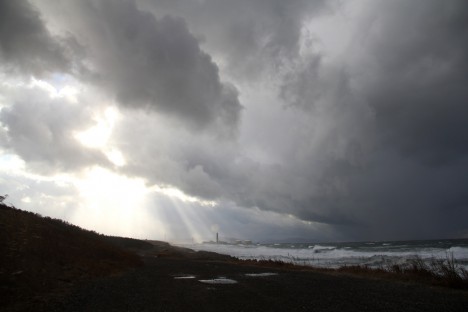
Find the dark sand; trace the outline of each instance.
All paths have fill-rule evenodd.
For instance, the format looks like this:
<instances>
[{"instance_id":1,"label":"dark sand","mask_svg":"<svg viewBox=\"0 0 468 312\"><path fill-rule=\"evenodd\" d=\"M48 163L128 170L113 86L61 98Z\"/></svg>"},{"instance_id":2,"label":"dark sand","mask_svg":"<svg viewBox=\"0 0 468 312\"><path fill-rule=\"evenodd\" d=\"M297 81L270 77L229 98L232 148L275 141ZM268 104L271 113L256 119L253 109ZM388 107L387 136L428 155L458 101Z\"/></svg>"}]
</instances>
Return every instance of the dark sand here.
<instances>
[{"instance_id":1,"label":"dark sand","mask_svg":"<svg viewBox=\"0 0 468 312\"><path fill-rule=\"evenodd\" d=\"M37 302L32 310L61 311L464 311L468 311L468 293L464 292L412 283L408 283L371 279L340 274L329 274L289 267L269 267L240 264L228 257L204 252L195 253L191 251L165 245L156 245L153 250L142 252L145 265L117 276L98 279L73 286L60 300L41 304ZM237 284L203 284L199 280L223 277L235 280ZM250 277L245 274L262 272L277 273L277 275L258 277ZM191 275L197 278L178 279L174 278Z\"/></svg>"}]
</instances>

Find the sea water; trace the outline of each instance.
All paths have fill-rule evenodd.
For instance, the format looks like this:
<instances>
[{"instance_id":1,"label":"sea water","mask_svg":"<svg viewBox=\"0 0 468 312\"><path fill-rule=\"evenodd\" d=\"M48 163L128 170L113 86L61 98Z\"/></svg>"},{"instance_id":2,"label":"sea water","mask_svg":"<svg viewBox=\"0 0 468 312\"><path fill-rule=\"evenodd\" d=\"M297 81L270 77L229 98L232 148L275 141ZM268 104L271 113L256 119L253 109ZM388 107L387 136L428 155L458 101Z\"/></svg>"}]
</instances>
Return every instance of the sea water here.
<instances>
[{"instance_id":1,"label":"sea water","mask_svg":"<svg viewBox=\"0 0 468 312\"><path fill-rule=\"evenodd\" d=\"M450 240L399 241L372 242L328 243L324 244L302 243L241 244L223 244L209 243L186 245L184 246L196 250L210 251L235 257L244 260L270 260L310 266L332 268L357 265L373 268L389 268L394 264L405 266L415 259L420 259L429 264L435 260L455 259L457 266L468 270L468 239L454 239Z\"/></svg>"}]
</instances>

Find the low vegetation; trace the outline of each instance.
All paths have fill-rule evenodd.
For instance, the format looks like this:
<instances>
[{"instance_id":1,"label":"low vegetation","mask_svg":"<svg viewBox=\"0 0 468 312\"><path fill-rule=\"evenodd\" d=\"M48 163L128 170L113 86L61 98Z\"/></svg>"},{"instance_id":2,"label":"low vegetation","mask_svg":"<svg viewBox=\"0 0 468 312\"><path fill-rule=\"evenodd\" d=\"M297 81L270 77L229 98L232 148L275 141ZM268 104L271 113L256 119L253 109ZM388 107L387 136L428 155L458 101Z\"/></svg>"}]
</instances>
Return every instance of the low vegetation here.
<instances>
[{"instance_id":1,"label":"low vegetation","mask_svg":"<svg viewBox=\"0 0 468 312\"><path fill-rule=\"evenodd\" d=\"M446 259L438 259L434 258L430 261L426 261L419 257L415 257L402 264L393 264L383 265L377 268L373 268L365 266L345 266L336 270L340 272L344 272L362 274L378 277L382 277L395 278L410 281L415 281L427 283L434 285L445 286L452 288L463 289L468 289L468 271L458 264L452 253L447 253Z\"/></svg>"},{"instance_id":2,"label":"low vegetation","mask_svg":"<svg viewBox=\"0 0 468 312\"><path fill-rule=\"evenodd\" d=\"M468 289L468 271L460 265L458 263L452 254L447 254L446 259L433 259L428 262L419 257L412 258L403 264L395 264L389 263L376 268L364 265L343 266L337 269L327 268L321 268L305 265L298 265L293 262L289 262L278 260L265 259L255 260L241 260L241 262L250 265L255 265L271 267L305 270L311 270L330 273L341 273L373 278L380 278L413 282L419 282L427 284L441 286L458 289Z\"/></svg>"}]
</instances>

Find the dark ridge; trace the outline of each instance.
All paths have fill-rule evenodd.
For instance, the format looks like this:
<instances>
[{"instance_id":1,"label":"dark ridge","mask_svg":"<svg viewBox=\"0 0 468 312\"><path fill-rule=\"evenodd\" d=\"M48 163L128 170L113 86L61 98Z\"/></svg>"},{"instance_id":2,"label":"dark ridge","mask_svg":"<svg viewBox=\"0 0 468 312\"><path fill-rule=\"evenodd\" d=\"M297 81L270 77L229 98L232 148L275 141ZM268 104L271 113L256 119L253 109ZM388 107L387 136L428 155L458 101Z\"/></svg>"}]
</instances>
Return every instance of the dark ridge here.
<instances>
[{"instance_id":1,"label":"dark ridge","mask_svg":"<svg viewBox=\"0 0 468 312\"><path fill-rule=\"evenodd\" d=\"M124 237L108 236L100 235L103 239L105 241L117 247L124 249L132 250L136 251L143 250L148 250L152 249L154 245L148 241L145 241L137 239Z\"/></svg>"},{"instance_id":2,"label":"dark ridge","mask_svg":"<svg viewBox=\"0 0 468 312\"><path fill-rule=\"evenodd\" d=\"M107 237L92 231L88 231L64 221L41 216L35 213L25 211L0 203L0 308L19 304L32 299L37 301L46 300L46 297L64 292L67 288L75 283L93 278L118 274L132 268L142 265L141 258L130 249L149 248L151 244L132 239L112 237Z\"/></svg>"}]
</instances>

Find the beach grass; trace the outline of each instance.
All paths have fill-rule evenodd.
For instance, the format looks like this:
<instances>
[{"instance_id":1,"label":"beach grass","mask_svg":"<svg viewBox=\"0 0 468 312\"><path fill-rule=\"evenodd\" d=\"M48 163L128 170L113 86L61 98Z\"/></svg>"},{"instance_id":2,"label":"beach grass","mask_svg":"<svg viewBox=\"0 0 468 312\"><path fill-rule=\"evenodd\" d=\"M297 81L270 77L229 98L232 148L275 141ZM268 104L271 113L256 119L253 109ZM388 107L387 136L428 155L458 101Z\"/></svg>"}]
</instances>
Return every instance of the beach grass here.
<instances>
[{"instance_id":1,"label":"beach grass","mask_svg":"<svg viewBox=\"0 0 468 312\"><path fill-rule=\"evenodd\" d=\"M250 265L255 265L268 267L285 268L323 272L335 274L337 273L350 274L357 276L405 281L408 282L417 282L426 284L451 288L468 290L468 271L457 262L452 253L447 253L446 259L438 259L434 258L429 261L426 261L420 257L416 256L405 263L401 264L390 263L376 267L372 267L367 265L354 265L342 266L338 268L326 268L295 264L297 262L268 259L252 260L239 260Z\"/></svg>"},{"instance_id":2,"label":"beach grass","mask_svg":"<svg viewBox=\"0 0 468 312\"><path fill-rule=\"evenodd\" d=\"M405 263L401 264L392 264L382 265L376 268L363 265L343 266L337 269L322 269L328 271L334 271L344 273L348 273L370 277L392 279L415 282L458 289L463 289L468 290L468 271L457 262L452 253L447 253L446 259L438 259L434 258L429 261L426 261L420 257L416 256Z\"/></svg>"}]
</instances>

